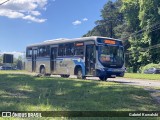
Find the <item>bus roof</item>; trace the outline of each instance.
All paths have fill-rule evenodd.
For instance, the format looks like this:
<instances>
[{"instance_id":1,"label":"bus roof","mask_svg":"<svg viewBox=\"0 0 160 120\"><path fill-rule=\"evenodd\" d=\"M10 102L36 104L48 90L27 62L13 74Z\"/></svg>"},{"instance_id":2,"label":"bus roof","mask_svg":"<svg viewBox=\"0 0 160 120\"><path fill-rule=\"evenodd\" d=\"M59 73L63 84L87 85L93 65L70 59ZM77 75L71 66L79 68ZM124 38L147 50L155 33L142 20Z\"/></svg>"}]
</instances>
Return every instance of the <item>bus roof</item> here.
<instances>
[{"instance_id":1,"label":"bus roof","mask_svg":"<svg viewBox=\"0 0 160 120\"><path fill-rule=\"evenodd\" d=\"M88 41L93 40L97 40L95 39L99 38L114 39L114 40L119 41L120 41L122 40L107 37L95 36L91 36L89 37L85 37L77 38L69 39L65 38L61 38L49 40L45 40L44 42L30 45L26 47L32 47L45 45L56 44L65 43L74 41L75 42Z\"/></svg>"}]
</instances>

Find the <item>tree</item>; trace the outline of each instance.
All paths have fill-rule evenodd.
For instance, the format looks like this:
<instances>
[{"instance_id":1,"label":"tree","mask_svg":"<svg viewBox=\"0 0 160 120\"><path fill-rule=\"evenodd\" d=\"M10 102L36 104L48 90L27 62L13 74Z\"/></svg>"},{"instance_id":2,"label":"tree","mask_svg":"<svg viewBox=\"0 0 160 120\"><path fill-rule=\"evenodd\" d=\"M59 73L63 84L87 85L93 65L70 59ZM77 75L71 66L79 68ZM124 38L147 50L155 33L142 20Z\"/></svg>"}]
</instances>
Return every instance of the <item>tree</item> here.
<instances>
[{"instance_id":1,"label":"tree","mask_svg":"<svg viewBox=\"0 0 160 120\"><path fill-rule=\"evenodd\" d=\"M121 5L121 0L119 0L115 2L109 1L106 3L101 11L101 15L102 19L100 20L98 20L94 23L96 23L96 27L95 27L90 31L86 34L83 36L103 36L112 37L116 38L117 37L115 31L114 33L114 29L115 27L123 22L123 16L120 12L119 9Z\"/></svg>"},{"instance_id":2,"label":"tree","mask_svg":"<svg viewBox=\"0 0 160 120\"><path fill-rule=\"evenodd\" d=\"M158 0L141 0L139 1L140 5L139 18L141 22L140 21L140 25L142 29L146 29L143 34L143 39L142 39L145 45L146 43L148 47L149 47L153 46L157 44L160 44L160 33L159 35L160 31L160 1ZM160 49L158 48L154 49L150 49L149 51L149 55L152 57L150 57L150 61L154 63L158 63L160 62L160 58L159 53L160 55Z\"/></svg>"}]
</instances>

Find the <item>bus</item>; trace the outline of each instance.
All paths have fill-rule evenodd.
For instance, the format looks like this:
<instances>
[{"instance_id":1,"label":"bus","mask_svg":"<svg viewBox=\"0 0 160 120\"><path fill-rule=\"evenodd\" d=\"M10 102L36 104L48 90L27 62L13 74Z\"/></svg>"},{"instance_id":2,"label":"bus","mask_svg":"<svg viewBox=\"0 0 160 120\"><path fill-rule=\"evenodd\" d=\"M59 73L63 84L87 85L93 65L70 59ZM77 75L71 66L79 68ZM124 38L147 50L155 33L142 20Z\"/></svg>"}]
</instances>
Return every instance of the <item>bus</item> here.
<instances>
[{"instance_id":1,"label":"bus","mask_svg":"<svg viewBox=\"0 0 160 120\"><path fill-rule=\"evenodd\" d=\"M125 72L124 53L124 48L121 40L105 37L92 36L90 37L86 37L70 39L63 39L48 40L41 43L29 45L26 49L26 70L30 72L34 72L38 73L42 75L59 75L62 77L67 78L71 75L76 75L78 79L84 79L87 77L99 77L100 80L107 80L107 78L115 78L116 76L123 77Z\"/></svg>"}]
</instances>

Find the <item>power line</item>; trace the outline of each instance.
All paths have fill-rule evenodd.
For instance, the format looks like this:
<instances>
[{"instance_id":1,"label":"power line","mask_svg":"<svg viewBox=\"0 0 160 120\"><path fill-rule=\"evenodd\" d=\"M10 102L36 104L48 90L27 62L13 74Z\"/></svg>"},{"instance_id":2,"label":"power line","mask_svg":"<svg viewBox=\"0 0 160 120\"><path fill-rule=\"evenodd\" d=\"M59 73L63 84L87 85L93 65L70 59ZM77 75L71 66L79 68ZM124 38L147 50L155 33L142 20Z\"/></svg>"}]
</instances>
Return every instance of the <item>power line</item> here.
<instances>
[{"instance_id":1,"label":"power line","mask_svg":"<svg viewBox=\"0 0 160 120\"><path fill-rule=\"evenodd\" d=\"M7 0L1 3L0 4L1 5L5 4L5 3L10 1L11 0Z\"/></svg>"},{"instance_id":2,"label":"power line","mask_svg":"<svg viewBox=\"0 0 160 120\"><path fill-rule=\"evenodd\" d=\"M139 52L144 52L144 51L153 49L158 48L160 47L160 44L156 44L158 45L149 46L151 47L141 48L141 50L136 50L129 52L124 53L126 54L130 54L134 53L138 51Z\"/></svg>"},{"instance_id":3,"label":"power line","mask_svg":"<svg viewBox=\"0 0 160 120\"><path fill-rule=\"evenodd\" d=\"M160 21L157 22L153 24L148 28L147 27L147 26L144 28L134 33L133 33L126 37L122 38L121 39L125 41L126 40L128 40L128 38L134 36L138 36L144 32L145 31L146 31L152 32L157 30L160 29ZM149 31L149 30L150 30L151 31Z\"/></svg>"}]
</instances>

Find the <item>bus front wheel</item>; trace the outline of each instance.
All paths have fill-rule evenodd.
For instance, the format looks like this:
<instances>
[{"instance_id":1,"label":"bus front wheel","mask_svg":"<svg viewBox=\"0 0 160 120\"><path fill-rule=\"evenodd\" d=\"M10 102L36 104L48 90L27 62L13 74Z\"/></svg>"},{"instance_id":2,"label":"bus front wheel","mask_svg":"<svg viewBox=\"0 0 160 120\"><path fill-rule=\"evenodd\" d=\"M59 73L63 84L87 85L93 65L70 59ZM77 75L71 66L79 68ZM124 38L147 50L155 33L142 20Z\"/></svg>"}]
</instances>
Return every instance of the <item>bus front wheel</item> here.
<instances>
[{"instance_id":1,"label":"bus front wheel","mask_svg":"<svg viewBox=\"0 0 160 120\"><path fill-rule=\"evenodd\" d=\"M100 76L99 79L103 81L106 81L107 80L107 76Z\"/></svg>"},{"instance_id":2,"label":"bus front wheel","mask_svg":"<svg viewBox=\"0 0 160 120\"><path fill-rule=\"evenodd\" d=\"M82 69L80 68L78 68L77 73L77 79L85 79L85 76L83 76L82 71Z\"/></svg>"}]
</instances>

